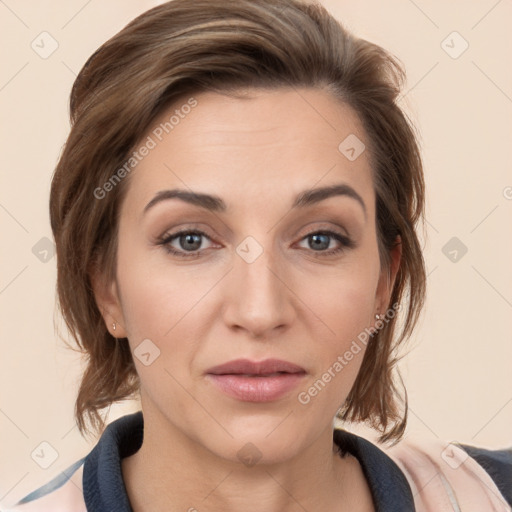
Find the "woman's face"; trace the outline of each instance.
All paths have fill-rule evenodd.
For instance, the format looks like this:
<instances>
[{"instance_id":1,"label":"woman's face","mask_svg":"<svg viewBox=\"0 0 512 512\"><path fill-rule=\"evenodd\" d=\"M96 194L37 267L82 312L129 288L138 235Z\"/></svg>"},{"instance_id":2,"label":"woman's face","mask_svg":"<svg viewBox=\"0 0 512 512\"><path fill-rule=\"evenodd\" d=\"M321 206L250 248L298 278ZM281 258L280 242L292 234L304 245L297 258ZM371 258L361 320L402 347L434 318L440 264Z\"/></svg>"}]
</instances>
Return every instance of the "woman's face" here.
<instances>
[{"instance_id":1,"label":"woman's face","mask_svg":"<svg viewBox=\"0 0 512 512\"><path fill-rule=\"evenodd\" d=\"M332 420L349 393L362 362L365 346L360 335L375 324L375 314L386 312L390 291L386 272L381 272L375 221L375 198L364 130L353 110L322 91L313 89L251 90L248 98L240 99L204 92L175 105L160 116L140 144L139 161L131 172L129 188L120 212L116 283L97 294L108 326L117 321L116 337L128 337L141 383L144 418L221 456L234 460L249 449L268 462L290 458L328 433L332 440ZM336 186L337 194L315 193L311 191ZM239 364L217 367L238 360L253 362L254 366ZM183 200L169 191L177 189L188 195ZM288 363L258 365L270 359Z\"/></svg>"}]
</instances>

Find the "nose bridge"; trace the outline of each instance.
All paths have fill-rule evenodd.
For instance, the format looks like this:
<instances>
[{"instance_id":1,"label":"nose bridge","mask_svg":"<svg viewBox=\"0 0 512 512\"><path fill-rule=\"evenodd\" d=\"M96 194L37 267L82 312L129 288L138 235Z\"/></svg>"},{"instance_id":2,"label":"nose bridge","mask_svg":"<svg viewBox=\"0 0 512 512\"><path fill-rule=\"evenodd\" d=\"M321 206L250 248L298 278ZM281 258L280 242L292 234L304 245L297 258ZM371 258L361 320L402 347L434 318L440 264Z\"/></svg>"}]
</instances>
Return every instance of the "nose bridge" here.
<instances>
[{"instance_id":1,"label":"nose bridge","mask_svg":"<svg viewBox=\"0 0 512 512\"><path fill-rule=\"evenodd\" d=\"M271 236L266 237L266 247L253 237L248 236L236 248L234 267L231 277L231 283L232 289L228 306L226 320L233 326L245 329L255 335L261 335L268 331L287 324L290 320L291 307L286 286L283 284L286 280L285 276L280 276L283 266L279 265L278 257L272 247Z\"/></svg>"}]
</instances>

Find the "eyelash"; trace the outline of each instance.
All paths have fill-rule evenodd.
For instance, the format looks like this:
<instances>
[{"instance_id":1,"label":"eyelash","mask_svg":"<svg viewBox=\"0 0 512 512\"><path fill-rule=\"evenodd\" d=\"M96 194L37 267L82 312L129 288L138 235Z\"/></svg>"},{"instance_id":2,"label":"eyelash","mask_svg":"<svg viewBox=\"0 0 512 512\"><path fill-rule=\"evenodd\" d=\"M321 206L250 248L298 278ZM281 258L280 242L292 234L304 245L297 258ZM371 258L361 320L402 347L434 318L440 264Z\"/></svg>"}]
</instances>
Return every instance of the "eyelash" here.
<instances>
[{"instance_id":1,"label":"eyelash","mask_svg":"<svg viewBox=\"0 0 512 512\"><path fill-rule=\"evenodd\" d=\"M183 235L191 234L203 236L211 240L209 236L203 231L196 229L186 229L166 235L160 238L157 244L163 246L168 253L183 258L193 259L201 256L202 251L190 252L188 253L174 249L170 244L173 240ZM354 242L346 236L336 232L328 230L317 230L307 233L301 240L301 241L315 235L323 235L331 237L338 241L341 245L337 248L324 251L310 251L317 253L318 257L326 257L334 255L355 247Z\"/></svg>"}]
</instances>

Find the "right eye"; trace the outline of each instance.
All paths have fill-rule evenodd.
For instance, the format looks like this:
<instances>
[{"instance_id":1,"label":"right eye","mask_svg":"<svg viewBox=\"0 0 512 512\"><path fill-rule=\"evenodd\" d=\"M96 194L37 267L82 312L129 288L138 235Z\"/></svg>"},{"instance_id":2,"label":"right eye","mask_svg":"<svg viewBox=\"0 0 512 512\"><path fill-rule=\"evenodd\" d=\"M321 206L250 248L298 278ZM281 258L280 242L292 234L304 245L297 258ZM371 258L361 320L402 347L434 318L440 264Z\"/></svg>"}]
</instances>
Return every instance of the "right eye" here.
<instances>
[{"instance_id":1,"label":"right eye","mask_svg":"<svg viewBox=\"0 0 512 512\"><path fill-rule=\"evenodd\" d=\"M159 240L158 244L163 246L168 253L185 258L198 258L205 249L206 248L201 249L201 247L205 238L210 240L207 234L200 230L195 230L186 229L173 233L167 233Z\"/></svg>"}]
</instances>

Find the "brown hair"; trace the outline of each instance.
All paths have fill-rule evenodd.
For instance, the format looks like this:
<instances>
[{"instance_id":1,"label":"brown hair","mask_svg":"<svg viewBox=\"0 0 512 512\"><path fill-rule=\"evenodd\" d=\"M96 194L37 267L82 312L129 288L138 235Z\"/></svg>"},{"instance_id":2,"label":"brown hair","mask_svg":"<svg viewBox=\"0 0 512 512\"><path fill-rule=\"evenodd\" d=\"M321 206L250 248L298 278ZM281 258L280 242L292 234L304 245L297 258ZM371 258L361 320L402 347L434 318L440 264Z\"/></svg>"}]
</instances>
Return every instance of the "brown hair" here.
<instances>
[{"instance_id":1,"label":"brown hair","mask_svg":"<svg viewBox=\"0 0 512 512\"><path fill-rule=\"evenodd\" d=\"M140 383L127 339L114 339L107 330L93 293L90 272L102 268L106 279L115 279L116 267L118 213L129 183L129 176L118 183L103 199L94 192L113 176L146 133L155 117L180 97L206 91L227 93L248 88L308 87L323 88L355 110L367 131L375 188L378 238L382 267L389 269L389 255L400 234L402 247L401 263L392 292L390 304L402 303L403 327L395 336L396 316L370 338L359 374L337 417L349 421L364 421L381 432L380 441L398 440L404 433L407 417L407 395L401 396L395 381L397 349L412 332L425 298L425 267L415 227L424 214L424 185L421 158L413 126L396 103L406 74L398 60L380 47L352 35L321 6L297 0L175 0L158 6L137 17L93 54L81 70L73 86L70 99L71 130L54 174L50 198L50 217L57 248L57 289L59 306L68 329L88 361L75 404L75 414L81 434L89 433L86 418L98 434L106 426L99 412L116 401L136 396Z\"/></svg>"}]
</instances>

